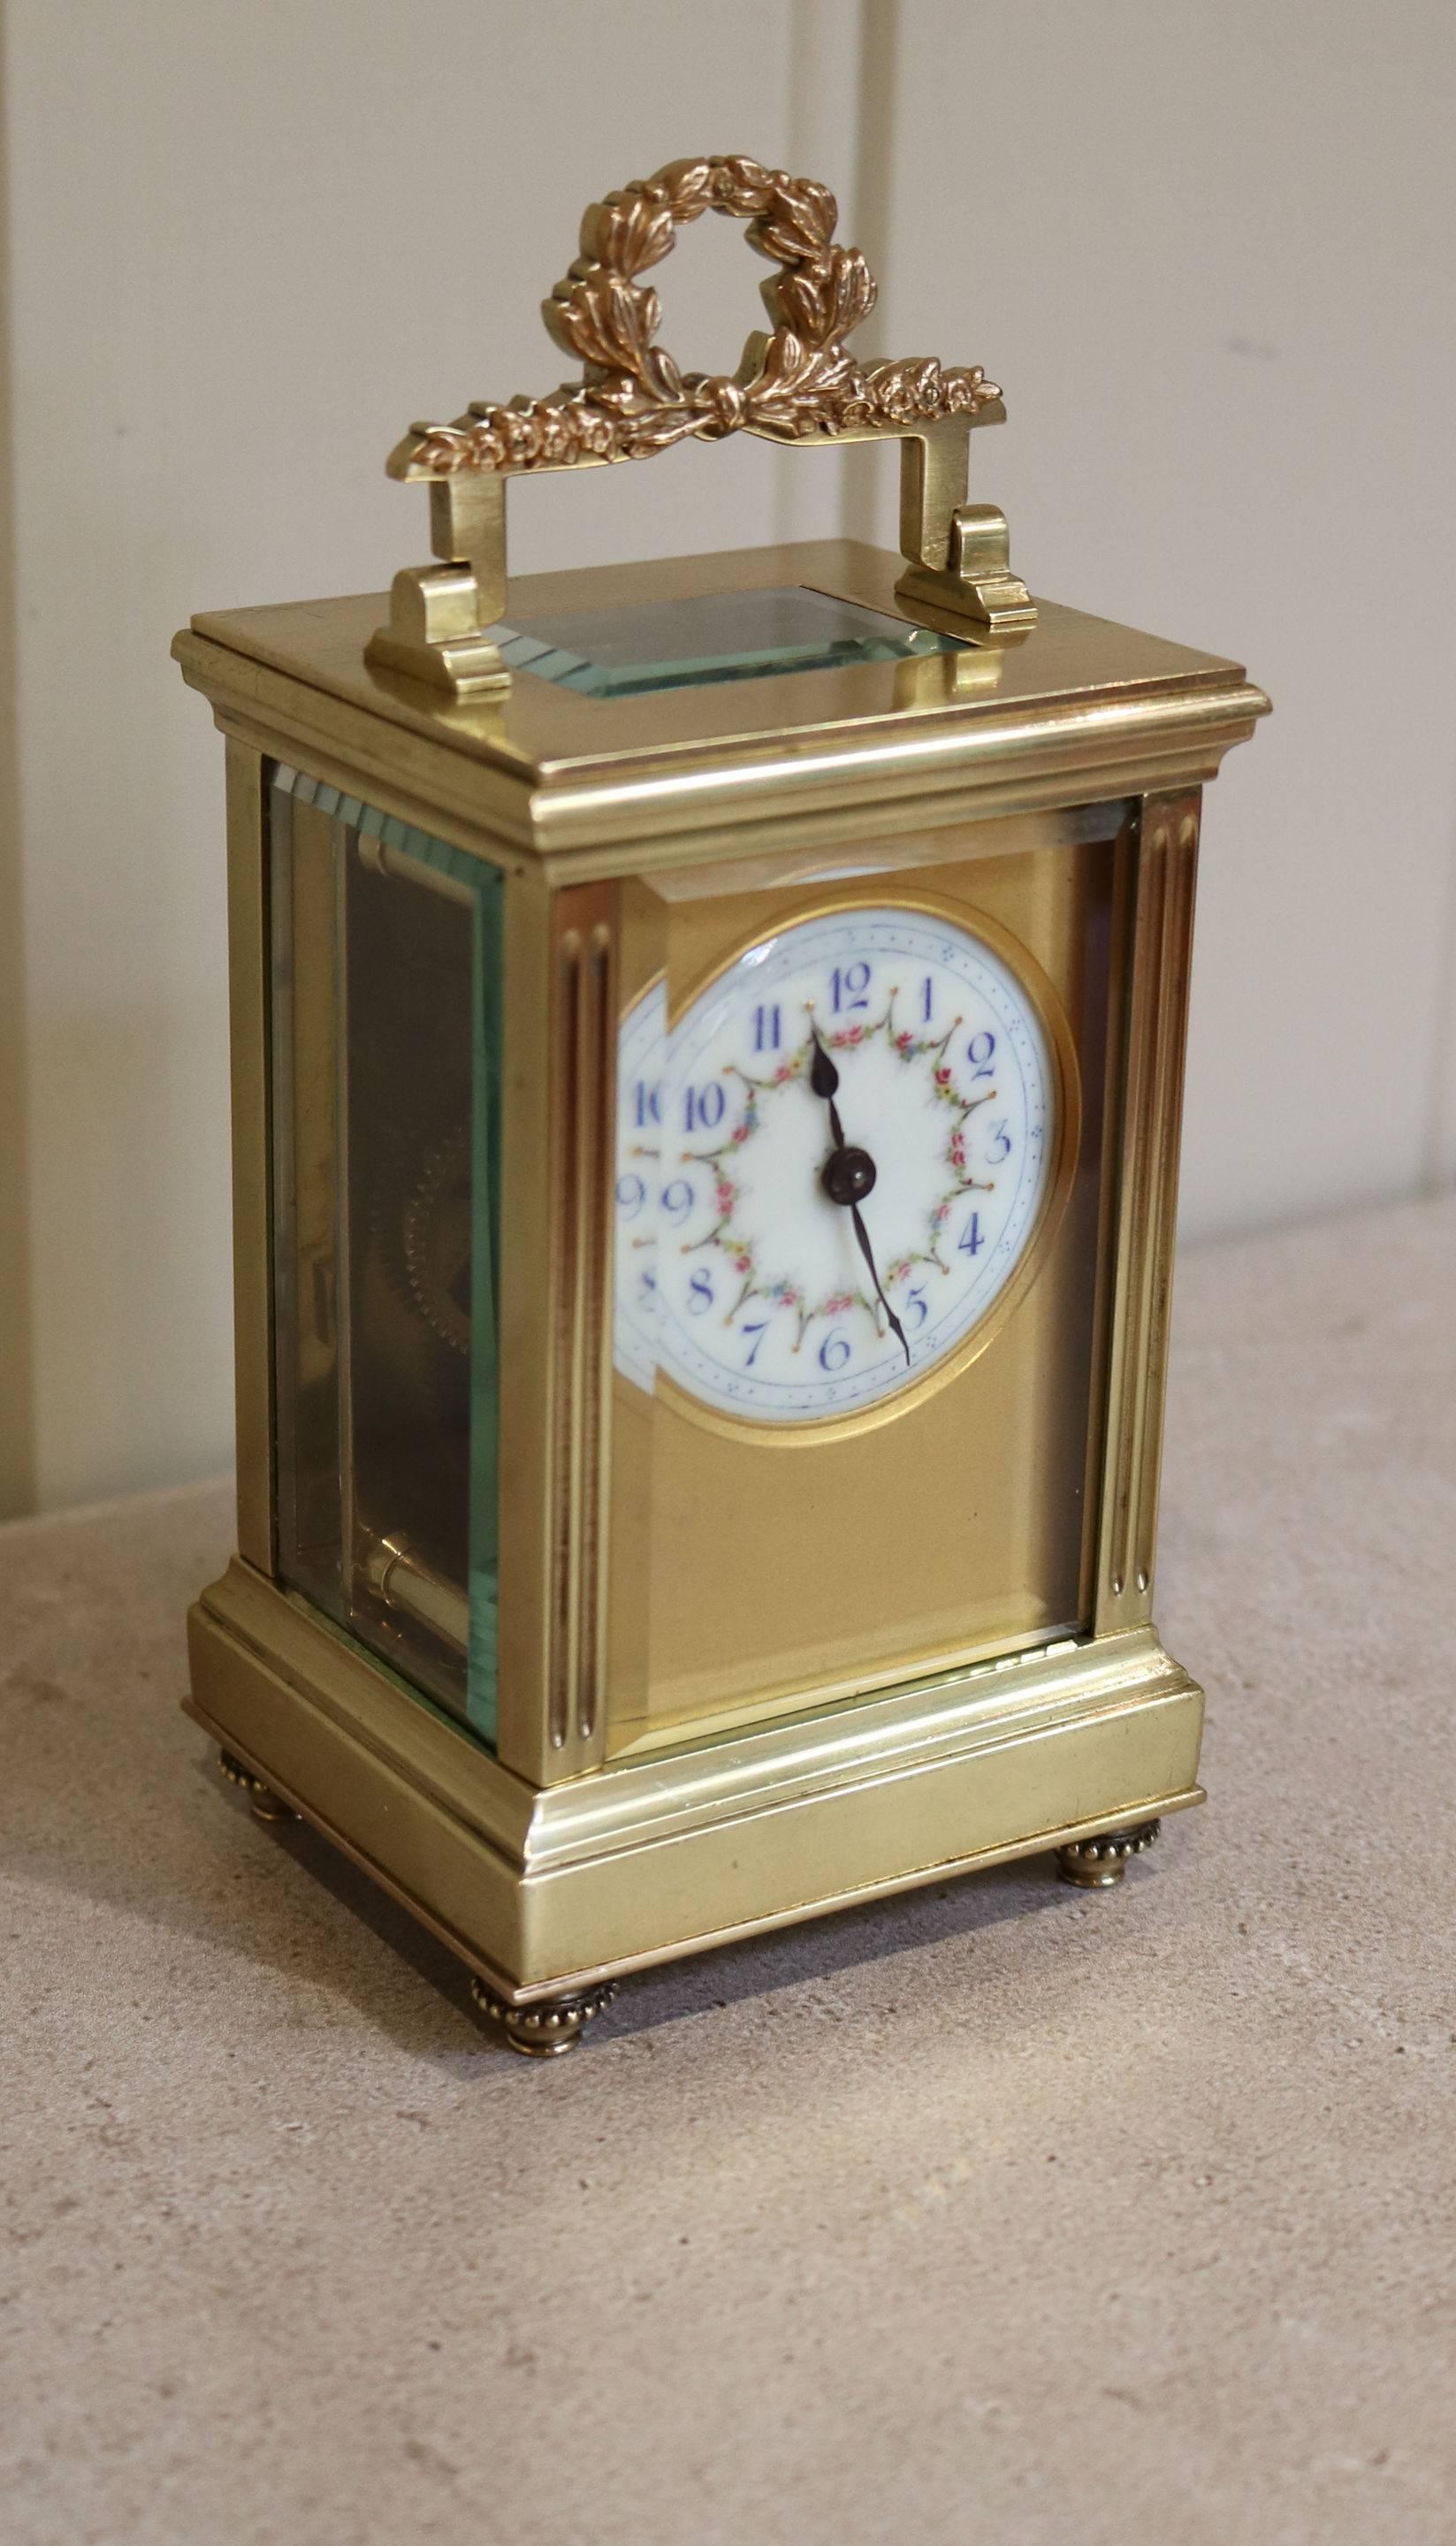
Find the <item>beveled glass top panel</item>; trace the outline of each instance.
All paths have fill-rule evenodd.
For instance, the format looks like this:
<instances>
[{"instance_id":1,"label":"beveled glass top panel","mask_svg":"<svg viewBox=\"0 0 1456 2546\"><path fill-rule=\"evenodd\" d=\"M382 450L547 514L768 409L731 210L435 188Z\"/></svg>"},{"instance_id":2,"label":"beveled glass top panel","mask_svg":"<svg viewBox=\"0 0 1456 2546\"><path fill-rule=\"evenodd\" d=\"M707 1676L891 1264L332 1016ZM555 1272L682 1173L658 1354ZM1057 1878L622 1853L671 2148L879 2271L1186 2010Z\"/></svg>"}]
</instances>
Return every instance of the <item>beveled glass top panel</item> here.
<instances>
[{"instance_id":1,"label":"beveled glass top panel","mask_svg":"<svg viewBox=\"0 0 1456 2546\"><path fill-rule=\"evenodd\" d=\"M618 608L591 609L499 624L492 632L509 668L594 698L627 698L658 691L965 650L959 639L805 586L692 594Z\"/></svg>"}]
</instances>

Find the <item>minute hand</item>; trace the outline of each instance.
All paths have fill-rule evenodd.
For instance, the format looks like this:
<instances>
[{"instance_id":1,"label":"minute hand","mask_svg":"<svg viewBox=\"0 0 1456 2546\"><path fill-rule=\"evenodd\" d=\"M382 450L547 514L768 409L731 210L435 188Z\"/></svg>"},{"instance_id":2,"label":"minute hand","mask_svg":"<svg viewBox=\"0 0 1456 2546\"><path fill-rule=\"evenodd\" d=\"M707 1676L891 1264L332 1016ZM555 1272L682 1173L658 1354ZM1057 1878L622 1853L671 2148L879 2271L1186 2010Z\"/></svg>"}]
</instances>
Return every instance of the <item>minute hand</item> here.
<instances>
[{"instance_id":1,"label":"minute hand","mask_svg":"<svg viewBox=\"0 0 1456 2546\"><path fill-rule=\"evenodd\" d=\"M856 1237L889 1325L903 1349L908 1367L911 1359L909 1344L900 1320L887 1299L879 1276L867 1231L858 1205L851 1205L851 1217Z\"/></svg>"},{"instance_id":2,"label":"minute hand","mask_svg":"<svg viewBox=\"0 0 1456 2546\"><path fill-rule=\"evenodd\" d=\"M901 1345L908 1367L911 1360L910 1347L901 1322L886 1297L875 1260L872 1245L859 1206L858 1196L872 1190L877 1173L870 1154L847 1144L835 1100L839 1082L838 1071L821 1040L816 1025L810 1023L814 1049L810 1074L812 1090L827 1105L833 1147L821 1173L821 1183L830 1201L849 1207L856 1239L890 1328Z\"/></svg>"}]
</instances>

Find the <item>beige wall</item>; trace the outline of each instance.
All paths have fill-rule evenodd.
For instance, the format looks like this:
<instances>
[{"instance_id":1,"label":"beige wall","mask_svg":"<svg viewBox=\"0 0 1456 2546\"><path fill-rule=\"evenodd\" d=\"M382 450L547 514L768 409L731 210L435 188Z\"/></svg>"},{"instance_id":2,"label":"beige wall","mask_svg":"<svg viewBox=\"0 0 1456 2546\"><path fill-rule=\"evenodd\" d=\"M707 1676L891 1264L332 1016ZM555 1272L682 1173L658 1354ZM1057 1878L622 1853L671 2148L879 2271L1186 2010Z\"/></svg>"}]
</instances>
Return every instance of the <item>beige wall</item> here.
<instances>
[{"instance_id":1,"label":"beige wall","mask_svg":"<svg viewBox=\"0 0 1456 2546\"><path fill-rule=\"evenodd\" d=\"M166 658L172 629L192 608L376 586L422 548L415 500L383 480L381 460L406 418L557 377L535 304L568 259L581 204L684 149L733 147L827 178L883 278L878 347L983 360L1007 386L1011 425L979 447L984 492L1007 504L1020 567L1040 590L1243 656L1279 711L1220 784L1211 808L1192 1062L1184 1223L1202 1232L1291 1217L1456 1174L1456 774L1451 517L1445 464L1456 397L1449 126L1456 17L1444 0L1024 0L1014 11L962 0L8 0L9 455L0 440L0 684L18 631L13 731L0 685L1 1285L0 1504L58 1503L203 1471L226 1458L229 1401L219 745ZM740 444L518 492L512 553L519 567L891 524L879 459L811 461ZM727 368L757 311L754 268L727 224L691 232L663 279L667 338L685 361Z\"/></svg>"},{"instance_id":2,"label":"beige wall","mask_svg":"<svg viewBox=\"0 0 1456 2546\"><path fill-rule=\"evenodd\" d=\"M1445 0L1032 0L1013 10L907 0L895 110L893 230L883 283L899 337L927 344L962 297L970 339L1008 391L1010 423L979 450L985 490L1005 505L1032 588L1242 658L1275 698L1275 718L1228 765L1207 809L1189 1074L1183 1224L1189 1233L1239 1230L1402 1192L1456 1173L1456 1073L1445 1037L1456 1000L1456 519L1450 491L1456 386L1456 10Z\"/></svg>"}]
</instances>

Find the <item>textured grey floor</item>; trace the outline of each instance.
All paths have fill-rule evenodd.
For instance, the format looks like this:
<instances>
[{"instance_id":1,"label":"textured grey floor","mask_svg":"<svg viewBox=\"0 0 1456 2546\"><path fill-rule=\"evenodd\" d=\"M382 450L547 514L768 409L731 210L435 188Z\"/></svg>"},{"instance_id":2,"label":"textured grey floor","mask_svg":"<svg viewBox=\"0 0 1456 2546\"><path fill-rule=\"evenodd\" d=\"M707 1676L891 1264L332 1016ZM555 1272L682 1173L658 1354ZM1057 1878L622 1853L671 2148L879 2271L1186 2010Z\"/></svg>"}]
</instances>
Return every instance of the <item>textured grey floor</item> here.
<instances>
[{"instance_id":1,"label":"textured grey floor","mask_svg":"<svg viewBox=\"0 0 1456 2546\"><path fill-rule=\"evenodd\" d=\"M13 2544L420 2541L936 2541L1425 2546L1456 2538L1453 2302L1453 1577L1456 1573L1456 1205L1397 1212L1190 1257L1180 1271L1158 1614L1170 1646L1209 1683L1208 1811L1183 1817L1113 1897L1078 1896L1031 1865L907 1898L638 1980L574 2059L536 2069L476 2029L450 1960L310 1836L262 1830L215 1781L202 1738L179 1717L182 1607L227 1553L227 1495L198 1489L1 1533L4 1883L0 2521Z\"/></svg>"}]
</instances>

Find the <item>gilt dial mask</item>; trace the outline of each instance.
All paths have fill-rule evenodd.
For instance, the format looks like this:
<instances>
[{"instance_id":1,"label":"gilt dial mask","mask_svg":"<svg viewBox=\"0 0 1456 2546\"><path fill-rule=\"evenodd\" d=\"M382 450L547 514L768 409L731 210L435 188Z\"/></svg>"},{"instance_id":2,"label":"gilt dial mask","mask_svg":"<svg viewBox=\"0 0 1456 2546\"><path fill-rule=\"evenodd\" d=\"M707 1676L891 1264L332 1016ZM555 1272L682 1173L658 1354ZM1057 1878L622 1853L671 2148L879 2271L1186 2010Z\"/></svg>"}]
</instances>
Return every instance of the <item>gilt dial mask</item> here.
<instances>
[{"instance_id":1,"label":"gilt dial mask","mask_svg":"<svg viewBox=\"0 0 1456 2546\"><path fill-rule=\"evenodd\" d=\"M628 1375L648 1386L653 1365L694 1405L758 1425L799 1426L842 1418L882 1404L962 1356L1022 1262L1043 1219L1058 1144L1058 1078L1049 1032L1027 981L998 948L940 912L863 904L801 920L749 946L707 983L664 1037L660 984L627 1019L620 1048L617 1359Z\"/></svg>"}]
</instances>

